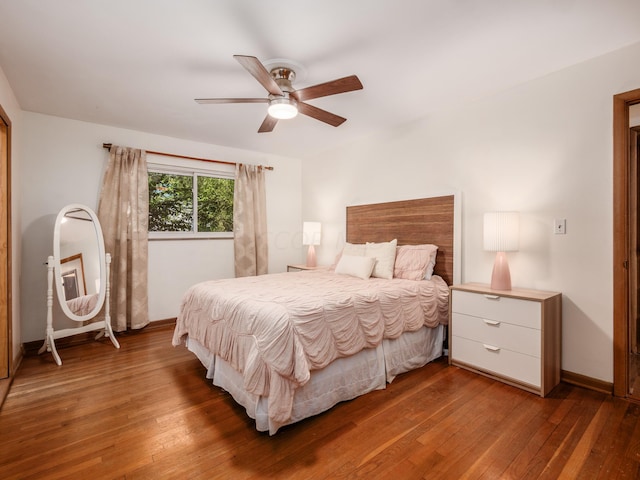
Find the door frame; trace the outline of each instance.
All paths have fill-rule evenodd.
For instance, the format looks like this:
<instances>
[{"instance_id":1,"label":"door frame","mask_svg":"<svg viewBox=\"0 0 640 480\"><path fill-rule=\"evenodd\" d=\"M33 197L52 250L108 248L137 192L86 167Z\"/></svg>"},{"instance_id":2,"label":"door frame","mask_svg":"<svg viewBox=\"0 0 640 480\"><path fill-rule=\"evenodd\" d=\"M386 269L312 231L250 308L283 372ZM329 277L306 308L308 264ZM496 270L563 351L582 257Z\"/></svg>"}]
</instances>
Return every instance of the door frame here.
<instances>
[{"instance_id":1,"label":"door frame","mask_svg":"<svg viewBox=\"0 0 640 480\"><path fill-rule=\"evenodd\" d=\"M629 290L628 306L629 304L628 321L629 355L639 355L638 344L638 320L639 316L638 303L638 288L640 284L638 277L639 243L638 234L640 230L638 226L639 202L640 184L638 180L638 152L640 133L640 126L629 126L629 197L629 218L628 222L629 234L629 248L628 252L629 260L628 268ZM633 361L629 360L629 390L632 391L632 387L639 373L632 367ZM640 398L638 392L629 395Z\"/></svg>"},{"instance_id":2,"label":"door frame","mask_svg":"<svg viewBox=\"0 0 640 480\"><path fill-rule=\"evenodd\" d=\"M614 379L613 392L615 396L629 397L629 302L630 296L629 267L631 207L630 202L631 163L629 125L629 106L640 102L640 88L613 96L613 101L613 333Z\"/></svg>"},{"instance_id":3,"label":"door frame","mask_svg":"<svg viewBox=\"0 0 640 480\"><path fill-rule=\"evenodd\" d=\"M3 382L10 381L13 372L12 331L12 273L11 194L11 157L12 129L10 120L4 109L0 105L0 134L4 141L0 143L0 326L1 332L0 337L2 345L0 347L0 378ZM0 405L4 396L0 394ZM0 385L0 392L4 389Z\"/></svg>"}]
</instances>

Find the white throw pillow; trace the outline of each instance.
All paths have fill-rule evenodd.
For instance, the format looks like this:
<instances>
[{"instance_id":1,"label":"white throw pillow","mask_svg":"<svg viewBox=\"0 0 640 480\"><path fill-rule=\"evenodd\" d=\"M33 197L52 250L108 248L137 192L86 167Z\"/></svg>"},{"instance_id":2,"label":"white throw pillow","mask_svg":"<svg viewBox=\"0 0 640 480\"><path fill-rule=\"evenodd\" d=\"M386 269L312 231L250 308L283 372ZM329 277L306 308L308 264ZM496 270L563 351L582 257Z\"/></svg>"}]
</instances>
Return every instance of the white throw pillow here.
<instances>
[{"instance_id":1,"label":"white throw pillow","mask_svg":"<svg viewBox=\"0 0 640 480\"><path fill-rule=\"evenodd\" d=\"M365 256L365 248L366 248L365 244L353 244L347 242L340 253L337 254L335 259L333 263L329 269L334 271L342 255Z\"/></svg>"},{"instance_id":2,"label":"white throw pillow","mask_svg":"<svg viewBox=\"0 0 640 480\"><path fill-rule=\"evenodd\" d=\"M370 257L354 255L347 255L343 254L340 259L335 269L335 273L340 274L344 274L357 277L365 280L370 277L375 263L375 259Z\"/></svg>"},{"instance_id":3,"label":"white throw pillow","mask_svg":"<svg viewBox=\"0 0 640 480\"><path fill-rule=\"evenodd\" d=\"M366 244L353 244L347 242L343 248L342 254L344 255L361 256L365 256L366 248Z\"/></svg>"},{"instance_id":4,"label":"white throw pillow","mask_svg":"<svg viewBox=\"0 0 640 480\"><path fill-rule=\"evenodd\" d=\"M389 242L373 243L366 243L365 255L377 259L371 276L386 279L392 279L394 270L397 242L397 238Z\"/></svg>"}]
</instances>

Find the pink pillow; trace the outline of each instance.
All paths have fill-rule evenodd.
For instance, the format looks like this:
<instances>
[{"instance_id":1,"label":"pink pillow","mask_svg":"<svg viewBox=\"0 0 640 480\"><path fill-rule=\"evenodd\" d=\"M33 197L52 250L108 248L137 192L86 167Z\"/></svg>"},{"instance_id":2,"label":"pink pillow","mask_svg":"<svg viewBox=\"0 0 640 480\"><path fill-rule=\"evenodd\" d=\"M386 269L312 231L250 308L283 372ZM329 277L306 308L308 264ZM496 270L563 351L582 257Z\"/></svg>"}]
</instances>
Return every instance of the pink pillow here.
<instances>
[{"instance_id":1,"label":"pink pillow","mask_svg":"<svg viewBox=\"0 0 640 480\"><path fill-rule=\"evenodd\" d=\"M421 245L405 245L397 247L393 278L397 278L415 280L430 279L435 264L438 246L430 244L425 244Z\"/></svg>"}]
</instances>

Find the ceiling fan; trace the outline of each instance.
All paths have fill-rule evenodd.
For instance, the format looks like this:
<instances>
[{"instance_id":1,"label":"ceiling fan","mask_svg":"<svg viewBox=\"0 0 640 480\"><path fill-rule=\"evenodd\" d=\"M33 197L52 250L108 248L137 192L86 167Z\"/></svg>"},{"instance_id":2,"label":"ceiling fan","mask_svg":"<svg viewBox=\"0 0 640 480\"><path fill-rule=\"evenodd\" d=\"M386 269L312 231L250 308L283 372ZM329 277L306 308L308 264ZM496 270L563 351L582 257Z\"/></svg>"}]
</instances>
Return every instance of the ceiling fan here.
<instances>
[{"instance_id":1,"label":"ceiling fan","mask_svg":"<svg viewBox=\"0 0 640 480\"><path fill-rule=\"evenodd\" d=\"M295 117L298 112L328 124L336 127L342 124L347 119L304 102L308 100L357 90L364 88L356 75L346 77L297 90L291 85L295 81L296 73L291 65L276 65L268 71L262 63L254 56L233 55L235 59L266 89L269 95L262 98L210 98L194 99L198 104L253 103L268 103L268 113L257 132L261 133L272 132L279 119L287 119Z\"/></svg>"}]
</instances>

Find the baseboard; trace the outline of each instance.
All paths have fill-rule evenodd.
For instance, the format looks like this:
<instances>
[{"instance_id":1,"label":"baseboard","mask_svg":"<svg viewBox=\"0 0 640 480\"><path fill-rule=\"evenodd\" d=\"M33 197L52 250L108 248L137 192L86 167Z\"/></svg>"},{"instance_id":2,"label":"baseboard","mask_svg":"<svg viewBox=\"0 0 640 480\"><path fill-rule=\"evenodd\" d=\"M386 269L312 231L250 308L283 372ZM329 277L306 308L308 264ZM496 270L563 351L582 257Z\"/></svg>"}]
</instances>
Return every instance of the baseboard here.
<instances>
[{"instance_id":1,"label":"baseboard","mask_svg":"<svg viewBox=\"0 0 640 480\"><path fill-rule=\"evenodd\" d=\"M8 393L14 376L10 376L10 377L2 379L0 379L0 408L1 408Z\"/></svg>"},{"instance_id":2,"label":"baseboard","mask_svg":"<svg viewBox=\"0 0 640 480\"><path fill-rule=\"evenodd\" d=\"M563 370L561 372L561 381L577 386L600 392L613 395L613 383L607 382L583 375Z\"/></svg>"},{"instance_id":3,"label":"baseboard","mask_svg":"<svg viewBox=\"0 0 640 480\"><path fill-rule=\"evenodd\" d=\"M92 331L66 337L55 340L56 347L60 347L71 346L90 342L94 340L96 332ZM141 329L133 330L128 330L125 332L116 332L116 336L124 334L136 334L155 329L175 326L177 318L168 318L170 319L165 319L153 321ZM23 343L24 356L36 356L38 351L44 343L44 339L33 341Z\"/></svg>"},{"instance_id":4,"label":"baseboard","mask_svg":"<svg viewBox=\"0 0 640 480\"><path fill-rule=\"evenodd\" d=\"M164 319L160 320L156 320L151 322L141 330L140 331L169 326L175 326L177 320L176 316L172 318Z\"/></svg>"},{"instance_id":5,"label":"baseboard","mask_svg":"<svg viewBox=\"0 0 640 480\"><path fill-rule=\"evenodd\" d=\"M10 387L18 369L22 361L24 354L24 349L21 348L17 356L13 360L9 374L9 378L0 379L0 408L1 408L8 394Z\"/></svg>"}]
</instances>

